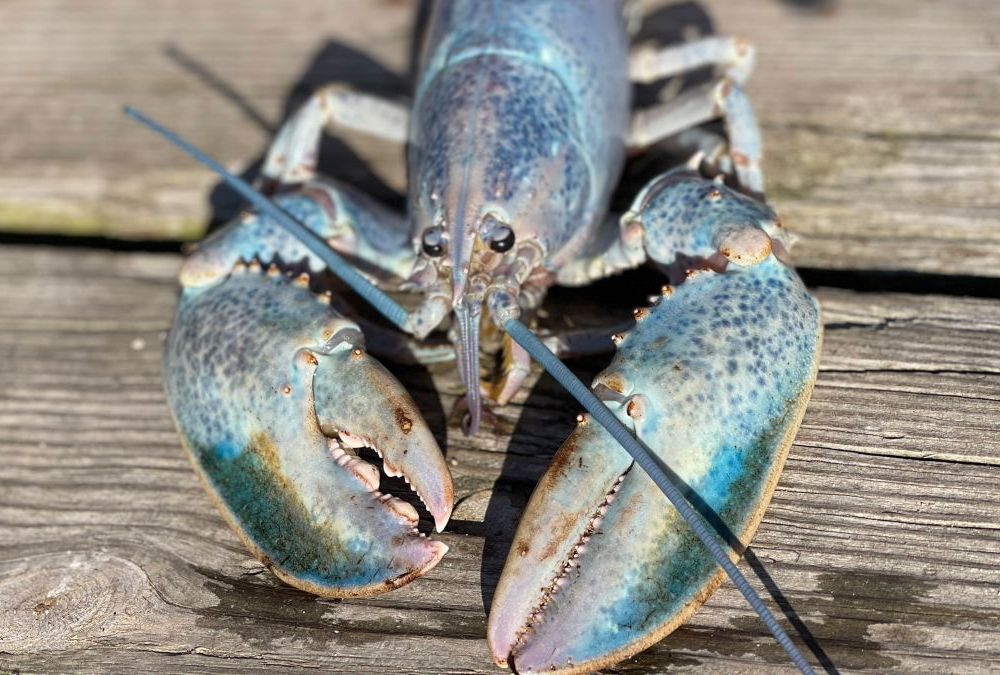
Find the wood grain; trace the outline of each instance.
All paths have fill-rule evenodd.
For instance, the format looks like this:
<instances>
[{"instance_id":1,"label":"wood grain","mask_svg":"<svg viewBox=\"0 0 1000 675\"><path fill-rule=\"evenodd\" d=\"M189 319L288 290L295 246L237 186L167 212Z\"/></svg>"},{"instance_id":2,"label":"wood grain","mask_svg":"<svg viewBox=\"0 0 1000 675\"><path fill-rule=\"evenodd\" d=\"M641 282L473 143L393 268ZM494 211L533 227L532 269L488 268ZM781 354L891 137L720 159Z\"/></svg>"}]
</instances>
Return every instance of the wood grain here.
<instances>
[{"instance_id":1,"label":"wood grain","mask_svg":"<svg viewBox=\"0 0 1000 675\"><path fill-rule=\"evenodd\" d=\"M0 140L0 229L44 230L135 238L195 238L210 217L230 215L236 206L212 177L120 115L121 104L131 103L161 118L236 170L251 167L287 109L318 85L337 78L395 98L407 97L416 1L312 0L267 4L181 0L137 3L123 0L81 4L68 0L0 2L0 24L11 27L0 46L0 127L9 131ZM759 49L758 65L749 86L765 132L768 185L771 198L791 228L803 236L796 259L804 267L1000 276L1000 151L1000 37L1000 4L990 0L900 0L828 2L833 11L818 13L795 8L815 3L776 0L680 2L659 0L650 5L668 7L644 34L675 40L708 32L745 34ZM347 137L347 144L329 143L327 167L381 198L392 199L404 179L400 148L366 138Z\"/></svg>"},{"instance_id":2,"label":"wood grain","mask_svg":"<svg viewBox=\"0 0 1000 675\"><path fill-rule=\"evenodd\" d=\"M270 672L293 668L338 672L494 673L485 644L485 610L518 515L548 458L572 426L577 406L546 377L537 378L511 405L497 410L492 433L467 440L450 424L445 444L459 499L454 518L442 537L452 551L428 576L394 593L365 600L336 602L317 599L283 585L246 554L213 507L182 454L162 394L159 352L175 303L177 256L31 247L0 249L0 619L0 670L79 672L169 671ZM875 294L819 289L827 331L819 381L783 477L752 550L822 653L842 671L988 671L1000 668L1000 492L1000 301L932 296ZM786 659L727 583L690 622L666 640L620 667L621 672L659 672L671 668L721 672L787 671ZM460 387L450 367L396 369L439 433ZM587 377L601 367L597 358L573 365ZM754 569L744 561L742 568L775 607Z\"/></svg>"}]
</instances>

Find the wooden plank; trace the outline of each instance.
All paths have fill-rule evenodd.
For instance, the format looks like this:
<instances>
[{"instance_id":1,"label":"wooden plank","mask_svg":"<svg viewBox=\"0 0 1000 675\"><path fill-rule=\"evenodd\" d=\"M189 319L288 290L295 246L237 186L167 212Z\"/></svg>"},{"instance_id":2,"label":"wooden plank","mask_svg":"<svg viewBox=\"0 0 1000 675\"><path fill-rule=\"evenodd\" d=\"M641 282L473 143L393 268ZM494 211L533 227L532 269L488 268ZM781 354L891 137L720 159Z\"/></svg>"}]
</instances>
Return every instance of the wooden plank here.
<instances>
[{"instance_id":1,"label":"wooden plank","mask_svg":"<svg viewBox=\"0 0 1000 675\"><path fill-rule=\"evenodd\" d=\"M214 509L183 456L162 396L159 353L175 303L176 256L30 248L0 249L0 618L0 670L87 672L158 671L273 672L290 667L338 672L495 672L484 644L486 601L496 580L518 514L551 453L572 426L576 406L547 378L539 378L510 405L498 410L494 433L467 440L450 424L445 445L459 496L455 516L442 537L452 551L427 577L389 595L354 601L324 601L288 588L247 555ZM819 382L771 507L754 543L755 553L824 654L843 671L984 671L1000 669L1000 494L995 489L1000 476L1000 301L820 290L827 330ZM688 624L621 668L633 673L697 667L710 672L761 672L787 668L784 657L727 583ZM450 367L396 369L439 431L460 388ZM622 289L620 284L586 296L598 304ZM597 372L599 359L574 365L583 373Z\"/></svg>"},{"instance_id":2,"label":"wooden plank","mask_svg":"<svg viewBox=\"0 0 1000 675\"><path fill-rule=\"evenodd\" d=\"M210 214L224 215L234 208L218 190L206 201L214 179L119 115L120 104L130 101L166 121L236 169L247 168L262 151L283 111L316 85L337 77L395 97L406 96L415 1L309 0L260 6L235 1L101 2L8 0L0 5L0 24L13 27L0 45L0 127L13 131L0 140L0 227L137 237L196 238ZM1000 276L1000 238L996 216L1000 202L1000 125L1000 52L995 47L994 27L1000 22L1000 4L987 0L940 3L934 0L841 0L832 12L816 15L779 1L679 3L659 2L673 7L647 32L676 38L710 31L745 34L759 47L759 64L749 86L764 125L769 192L790 227L804 236L796 254L801 266L834 269L898 270ZM399 148L353 136L347 146L331 146L329 168L382 198L401 188L404 169Z\"/></svg>"},{"instance_id":3,"label":"wooden plank","mask_svg":"<svg viewBox=\"0 0 1000 675\"><path fill-rule=\"evenodd\" d=\"M167 122L234 169L246 168L263 151L287 104L296 103L332 75L381 91L407 91L398 74L405 71L412 23L412 5L384 0L307 0L303 3L269 3L265 8L239 2L180 1L135 3L124 0L88 3L15 1L0 3L0 24L13 28L0 47L0 125L13 131L0 138L0 195L0 228L34 230L55 228L71 234L100 234L129 238L197 238L218 203L205 200L216 180L121 115L121 106L129 102ZM399 164L399 149L364 143L372 163ZM365 184L366 169L356 160L344 176ZM212 87L215 80L234 90L232 99Z\"/></svg>"},{"instance_id":4,"label":"wooden plank","mask_svg":"<svg viewBox=\"0 0 1000 675\"><path fill-rule=\"evenodd\" d=\"M955 3L917 2L840 2L832 14L821 17L786 11L790 3L707 3L718 20L718 31L744 34L759 47L759 63L748 90L759 108L765 132L765 167L770 195L791 228L804 236L796 255L800 265L837 269L905 270L931 273L1000 275L1000 233L996 227L1000 199L993 188L1000 179L1000 99L993 95L1000 83L1000 58L993 29L1000 21L1000 4L986 0Z\"/></svg>"}]
</instances>

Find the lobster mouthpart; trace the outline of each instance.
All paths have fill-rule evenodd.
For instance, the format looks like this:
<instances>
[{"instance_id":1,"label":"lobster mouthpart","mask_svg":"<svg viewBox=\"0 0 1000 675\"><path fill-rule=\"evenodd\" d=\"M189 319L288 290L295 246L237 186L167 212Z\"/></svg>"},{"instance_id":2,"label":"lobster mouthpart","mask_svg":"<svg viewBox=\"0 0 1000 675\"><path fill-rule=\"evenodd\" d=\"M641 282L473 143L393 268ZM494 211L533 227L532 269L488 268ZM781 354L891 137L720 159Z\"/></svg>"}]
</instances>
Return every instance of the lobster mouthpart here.
<instances>
[{"instance_id":1,"label":"lobster mouthpart","mask_svg":"<svg viewBox=\"0 0 1000 675\"><path fill-rule=\"evenodd\" d=\"M772 494L813 385L820 336L818 308L795 273L771 255L757 265L695 275L652 308L636 311L637 327L617 341L619 349L609 368L597 377L593 388L634 432L683 482L692 503L729 544L734 561L752 537ZM487 635L494 660L519 672L582 672L604 667L650 646L684 622L722 582L723 573L676 510L604 430L592 421L579 426L557 455L536 489L519 526L494 598Z\"/></svg>"},{"instance_id":2,"label":"lobster mouthpart","mask_svg":"<svg viewBox=\"0 0 1000 675\"><path fill-rule=\"evenodd\" d=\"M167 396L179 430L195 466L223 514L251 552L288 584L327 597L363 596L388 591L419 577L439 561L448 548L443 543L429 540L417 531L418 513L410 503L379 491L379 469L354 454L357 447L370 447L382 455L386 474L406 478L430 511L439 531L449 519L453 498L451 478L437 444L409 395L383 367L365 352L360 328L281 274L261 274L242 265L216 285L185 289L164 353Z\"/></svg>"}]
</instances>

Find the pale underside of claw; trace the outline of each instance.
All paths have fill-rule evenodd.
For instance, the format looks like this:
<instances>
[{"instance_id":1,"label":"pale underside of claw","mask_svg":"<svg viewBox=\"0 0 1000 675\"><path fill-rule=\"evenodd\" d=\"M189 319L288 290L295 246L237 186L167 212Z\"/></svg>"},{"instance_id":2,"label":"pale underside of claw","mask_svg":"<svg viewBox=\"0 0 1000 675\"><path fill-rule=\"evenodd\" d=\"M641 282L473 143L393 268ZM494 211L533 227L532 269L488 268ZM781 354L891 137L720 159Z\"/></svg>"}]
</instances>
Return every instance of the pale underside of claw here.
<instances>
[{"instance_id":1,"label":"pale underside of claw","mask_svg":"<svg viewBox=\"0 0 1000 675\"><path fill-rule=\"evenodd\" d=\"M678 287L670 297L637 315L637 327L619 340L615 360L594 382L622 419L688 487L694 505L730 543L734 560L753 535L771 495L813 386L820 335L818 308L794 272L772 257L757 266L724 274L707 272ZM723 578L718 566L663 495L602 428L584 418L539 483L521 521L496 592L489 619L488 638L494 660L519 672L584 672L607 666L650 646L680 625L710 596Z\"/></svg>"},{"instance_id":2,"label":"pale underside of claw","mask_svg":"<svg viewBox=\"0 0 1000 675\"><path fill-rule=\"evenodd\" d=\"M356 454L364 446L382 455L387 474L404 477L430 511L439 530L447 522L453 501L451 479L437 444L410 397L387 371L365 352L358 327L281 274L261 274L256 264L248 271L244 266L214 285L184 291L164 355L168 399L181 436L197 470L225 517L252 553L288 583L322 596L347 597L380 593L405 584L437 564L448 548L442 543L428 539L416 529L420 515L409 502L379 491L379 469Z\"/></svg>"}]
</instances>

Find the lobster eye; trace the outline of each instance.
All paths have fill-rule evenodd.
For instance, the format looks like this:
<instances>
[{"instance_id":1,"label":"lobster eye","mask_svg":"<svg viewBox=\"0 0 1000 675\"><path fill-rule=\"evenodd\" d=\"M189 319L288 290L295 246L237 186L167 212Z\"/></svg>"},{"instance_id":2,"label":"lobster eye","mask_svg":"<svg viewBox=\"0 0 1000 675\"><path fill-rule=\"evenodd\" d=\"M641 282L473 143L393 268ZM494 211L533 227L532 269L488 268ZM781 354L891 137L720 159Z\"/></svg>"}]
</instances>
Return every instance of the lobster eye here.
<instances>
[{"instance_id":1,"label":"lobster eye","mask_svg":"<svg viewBox=\"0 0 1000 675\"><path fill-rule=\"evenodd\" d=\"M500 225L493 232L489 242L489 246L494 252L502 253L511 249L515 241L515 236L511 228L505 225Z\"/></svg>"},{"instance_id":2,"label":"lobster eye","mask_svg":"<svg viewBox=\"0 0 1000 675\"><path fill-rule=\"evenodd\" d=\"M439 257L443 255L445 251L445 241L442 228L437 226L432 226L425 230L422 236L422 251L429 256L435 257Z\"/></svg>"}]
</instances>

